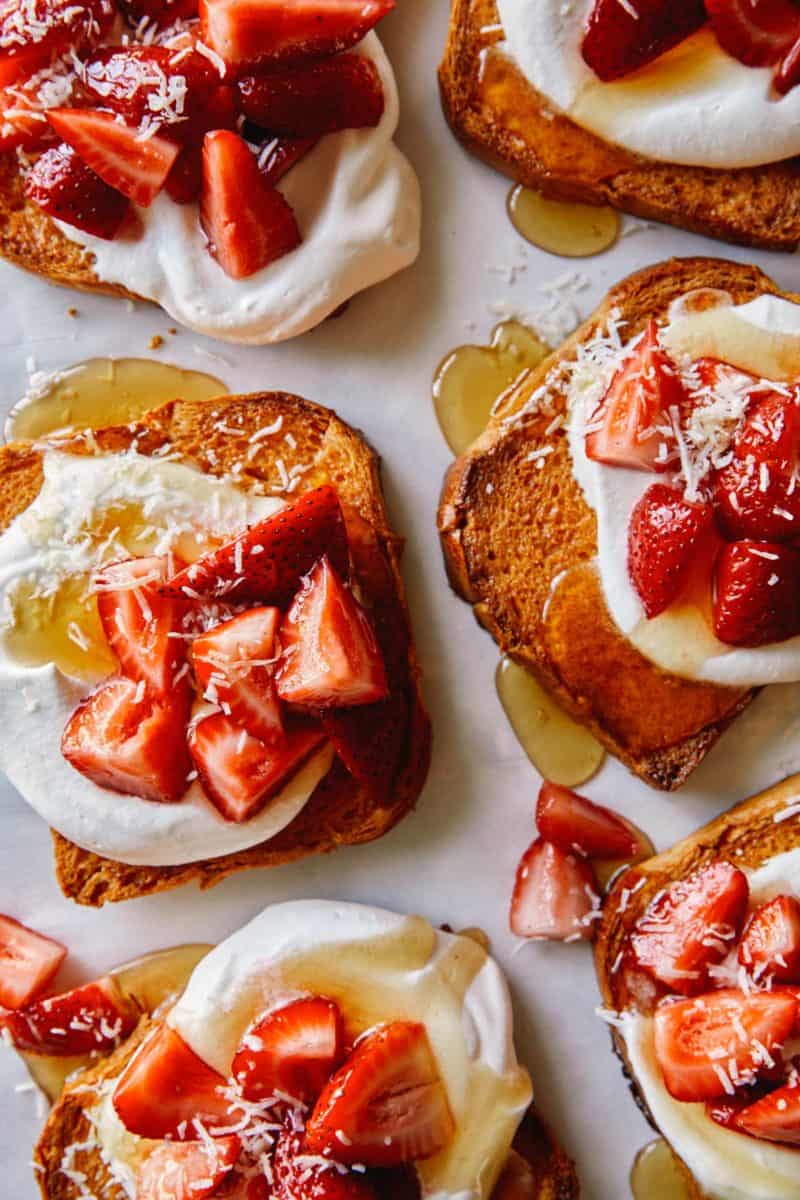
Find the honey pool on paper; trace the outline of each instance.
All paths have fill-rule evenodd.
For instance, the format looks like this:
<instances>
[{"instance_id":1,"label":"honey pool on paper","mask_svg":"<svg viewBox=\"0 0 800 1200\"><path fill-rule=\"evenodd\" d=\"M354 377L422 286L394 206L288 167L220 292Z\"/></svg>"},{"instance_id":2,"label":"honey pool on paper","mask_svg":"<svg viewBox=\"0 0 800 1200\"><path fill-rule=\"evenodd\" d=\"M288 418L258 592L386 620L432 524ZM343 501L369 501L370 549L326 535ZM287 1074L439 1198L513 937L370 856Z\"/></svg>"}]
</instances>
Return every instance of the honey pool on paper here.
<instances>
[{"instance_id":1,"label":"honey pool on paper","mask_svg":"<svg viewBox=\"0 0 800 1200\"><path fill-rule=\"evenodd\" d=\"M637 1155L630 1176L631 1194L635 1200L691 1200L686 1180L676 1163L667 1143L662 1138L657 1138L646 1145Z\"/></svg>"},{"instance_id":2,"label":"honey pool on paper","mask_svg":"<svg viewBox=\"0 0 800 1200\"><path fill-rule=\"evenodd\" d=\"M507 201L508 214L515 229L526 241L547 252L565 257L589 257L609 249L619 239L620 219L616 210L608 207L552 200L520 183L510 190Z\"/></svg>"}]
</instances>

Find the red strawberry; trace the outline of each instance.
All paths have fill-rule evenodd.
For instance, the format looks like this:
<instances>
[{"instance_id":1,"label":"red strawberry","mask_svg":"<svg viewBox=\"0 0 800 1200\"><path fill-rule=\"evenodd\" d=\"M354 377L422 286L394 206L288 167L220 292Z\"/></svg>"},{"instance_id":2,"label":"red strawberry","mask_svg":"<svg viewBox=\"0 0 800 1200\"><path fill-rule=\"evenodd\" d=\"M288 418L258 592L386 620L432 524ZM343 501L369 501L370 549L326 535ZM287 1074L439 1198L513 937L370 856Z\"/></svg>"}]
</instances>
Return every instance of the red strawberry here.
<instances>
[{"instance_id":1,"label":"red strawberry","mask_svg":"<svg viewBox=\"0 0 800 1200\"><path fill-rule=\"evenodd\" d=\"M733 1122L735 1128L762 1140L791 1145L800 1145L800 1085L794 1084L779 1088L745 1108L736 1115Z\"/></svg>"},{"instance_id":2,"label":"red strawberry","mask_svg":"<svg viewBox=\"0 0 800 1200\"><path fill-rule=\"evenodd\" d=\"M606 393L589 421L589 431L586 436L586 453L589 458L615 466L651 471L667 469L667 442L656 426L669 425L670 409L680 411L686 404L686 394L676 368L660 346L658 328L652 320L635 347L629 352L613 377ZM618 6L618 0L609 1Z\"/></svg>"},{"instance_id":3,"label":"red strawberry","mask_svg":"<svg viewBox=\"0 0 800 1200\"><path fill-rule=\"evenodd\" d=\"M738 959L757 981L767 980L786 983L800 983L800 902L792 895L780 895L761 905L752 916L739 946Z\"/></svg>"},{"instance_id":4,"label":"red strawberry","mask_svg":"<svg viewBox=\"0 0 800 1200\"><path fill-rule=\"evenodd\" d=\"M742 541L725 546L717 559L715 574L715 592L713 604L713 622L715 635L725 644L752 647L783 641L800 633L800 550L776 543Z\"/></svg>"},{"instance_id":5,"label":"red strawberry","mask_svg":"<svg viewBox=\"0 0 800 1200\"><path fill-rule=\"evenodd\" d=\"M740 933L746 913L749 891L747 879L743 872L724 861L713 861L684 879L676 880L654 898L635 925L630 944L634 956L640 967L655 979L686 995L696 995L708 985L708 968L722 961Z\"/></svg>"},{"instance_id":6,"label":"red strawberry","mask_svg":"<svg viewBox=\"0 0 800 1200\"><path fill-rule=\"evenodd\" d=\"M192 729L189 739L189 749L207 795L226 820L242 822L250 819L263 809L269 799L282 789L326 739L320 725L287 725L285 739L279 744L267 746L223 714L217 713L202 720Z\"/></svg>"},{"instance_id":7,"label":"red strawberry","mask_svg":"<svg viewBox=\"0 0 800 1200\"><path fill-rule=\"evenodd\" d=\"M758 992L747 994L735 989L722 989L694 999L662 1002L654 1015L654 1049L667 1089L676 1100L688 1102L707 1101L724 1095L734 1086L752 1083L777 1054L791 1033L796 1019L797 1000L787 993Z\"/></svg>"},{"instance_id":8,"label":"red strawberry","mask_svg":"<svg viewBox=\"0 0 800 1200\"><path fill-rule=\"evenodd\" d=\"M119 231L129 210L129 201L119 192L110 187L81 160L71 146L62 143L46 151L38 158L28 175L25 187L26 196L51 216L94 236L108 240L113 239Z\"/></svg>"},{"instance_id":9,"label":"red strawberry","mask_svg":"<svg viewBox=\"0 0 800 1200\"><path fill-rule=\"evenodd\" d=\"M60 108L48 110L48 119L61 138L73 147L82 160L106 183L140 206L149 206L162 188L178 153L178 146L159 134L143 139L138 130L118 121L113 114L94 110Z\"/></svg>"},{"instance_id":10,"label":"red strawberry","mask_svg":"<svg viewBox=\"0 0 800 1200\"><path fill-rule=\"evenodd\" d=\"M510 908L509 925L512 933L520 937L553 940L576 940L592 938L594 916L599 912L599 894L593 870L589 864L539 837L526 850L518 864Z\"/></svg>"},{"instance_id":11,"label":"red strawberry","mask_svg":"<svg viewBox=\"0 0 800 1200\"><path fill-rule=\"evenodd\" d=\"M632 858L640 851L639 840L626 823L615 813L607 808L597 805L563 786L545 781L540 790L536 811L537 826L541 837L568 853L576 850L584 855L603 859Z\"/></svg>"},{"instance_id":12,"label":"red strawberry","mask_svg":"<svg viewBox=\"0 0 800 1200\"><path fill-rule=\"evenodd\" d=\"M773 81L776 90L781 94L786 94L800 82L800 34L780 61L776 69Z\"/></svg>"},{"instance_id":13,"label":"red strawberry","mask_svg":"<svg viewBox=\"0 0 800 1200\"><path fill-rule=\"evenodd\" d=\"M322 710L320 714L323 730L350 774L361 783L371 786L378 794L385 794L395 776L407 738L408 726L408 703L404 694L395 691L385 701L353 708L333 708Z\"/></svg>"},{"instance_id":14,"label":"red strawberry","mask_svg":"<svg viewBox=\"0 0 800 1200\"><path fill-rule=\"evenodd\" d=\"M296 1000L267 1014L248 1030L233 1060L232 1073L246 1099L260 1102L278 1094L291 1097L307 1105L313 1104L342 1058L344 1038L343 1022L338 1006L332 1001L319 997L309 997Z\"/></svg>"},{"instance_id":15,"label":"red strawberry","mask_svg":"<svg viewBox=\"0 0 800 1200\"><path fill-rule=\"evenodd\" d=\"M0 151L14 150L19 148L29 151L40 148L56 140L54 132L46 116L46 112L53 104L55 95L62 104L71 100L77 81L72 62L69 58L63 58L46 65L34 74L23 76L0 91Z\"/></svg>"},{"instance_id":16,"label":"red strawberry","mask_svg":"<svg viewBox=\"0 0 800 1200\"><path fill-rule=\"evenodd\" d=\"M295 0L289 9L284 0L199 0L202 39L232 67L243 68L266 62L298 62L308 58L315 59L338 53L355 45L394 7L394 0Z\"/></svg>"},{"instance_id":17,"label":"red strawberry","mask_svg":"<svg viewBox=\"0 0 800 1200\"><path fill-rule=\"evenodd\" d=\"M383 114L384 102L382 86L376 67L370 59L358 55L344 54L298 67L244 77L238 84L242 112L254 123L279 135L292 138L313 138L345 129L377 126Z\"/></svg>"},{"instance_id":18,"label":"red strawberry","mask_svg":"<svg viewBox=\"0 0 800 1200\"><path fill-rule=\"evenodd\" d=\"M789 0L721 0L706 0L706 9L714 32L721 46L728 54L749 66L761 67L775 64L785 55L800 34L800 10Z\"/></svg>"},{"instance_id":19,"label":"red strawberry","mask_svg":"<svg viewBox=\"0 0 800 1200\"><path fill-rule=\"evenodd\" d=\"M280 619L278 608L258 607L247 611L215 627L193 642L193 659L197 680L207 699L221 707L223 711L255 737L268 744L282 742L284 737L280 703L275 688L272 665L277 659L275 637Z\"/></svg>"},{"instance_id":20,"label":"red strawberry","mask_svg":"<svg viewBox=\"0 0 800 1200\"><path fill-rule=\"evenodd\" d=\"M28 1004L47 987L56 974L67 953L63 945L23 925L10 917L0 914L0 1005L9 1009L18 1009Z\"/></svg>"},{"instance_id":21,"label":"red strawberry","mask_svg":"<svg viewBox=\"0 0 800 1200\"><path fill-rule=\"evenodd\" d=\"M202 148L192 145L182 147L165 181L165 189L173 201L179 204L192 203L199 199L202 189Z\"/></svg>"},{"instance_id":22,"label":"red strawberry","mask_svg":"<svg viewBox=\"0 0 800 1200\"><path fill-rule=\"evenodd\" d=\"M444 1147L454 1134L454 1124L445 1091L424 1025L408 1021L395 1021L364 1035L342 1067L330 1078L306 1125L306 1145L312 1154L325 1154L344 1164L363 1164L369 1167L387 1167L430 1157Z\"/></svg>"},{"instance_id":23,"label":"red strawberry","mask_svg":"<svg viewBox=\"0 0 800 1200\"><path fill-rule=\"evenodd\" d=\"M709 504L688 502L679 490L660 483L651 485L637 503L631 515L628 537L628 567L631 581L642 602L648 619L652 619L668 608L684 589L694 563L700 560L701 552L710 545L713 531L713 513Z\"/></svg>"},{"instance_id":24,"label":"red strawberry","mask_svg":"<svg viewBox=\"0 0 800 1200\"><path fill-rule=\"evenodd\" d=\"M79 55L102 39L110 29L115 13L115 6L111 0L83 0L79 5L66 0L6 0L0 6L0 86L5 86L45 66L56 57L73 50Z\"/></svg>"},{"instance_id":25,"label":"red strawberry","mask_svg":"<svg viewBox=\"0 0 800 1200\"><path fill-rule=\"evenodd\" d=\"M267 182L273 186L290 171L292 167L306 155L317 144L318 138L288 139L272 138L262 146L257 158L259 169Z\"/></svg>"},{"instance_id":26,"label":"red strawberry","mask_svg":"<svg viewBox=\"0 0 800 1200\"><path fill-rule=\"evenodd\" d=\"M232 541L204 556L175 576L166 588L169 593L225 599L231 602L271 604L283 609L290 603L303 577L323 554L327 554L339 574L348 573L348 548L341 508L335 490L326 485L305 494L273 515L250 527Z\"/></svg>"},{"instance_id":27,"label":"red strawberry","mask_svg":"<svg viewBox=\"0 0 800 1200\"><path fill-rule=\"evenodd\" d=\"M273 1162L273 1200L377 1200L378 1193L364 1174L343 1170L338 1164L322 1162L309 1154L302 1132L296 1130L290 1116L277 1140Z\"/></svg>"},{"instance_id":28,"label":"red strawberry","mask_svg":"<svg viewBox=\"0 0 800 1200\"><path fill-rule=\"evenodd\" d=\"M231 131L219 130L206 134L203 146L203 187L201 199L201 223L209 242L209 249L227 275L236 279L250 276L297 247L302 240L292 209L280 193L266 182L260 173L255 157L241 137Z\"/></svg>"},{"instance_id":29,"label":"red strawberry","mask_svg":"<svg viewBox=\"0 0 800 1200\"><path fill-rule=\"evenodd\" d=\"M61 744L62 753L72 766L101 787L154 801L171 802L180 800L186 790L191 766L185 744L186 727L188 720L188 698L178 694L162 702L145 695L145 686L120 676L104 682L79 704L65 726Z\"/></svg>"},{"instance_id":30,"label":"red strawberry","mask_svg":"<svg viewBox=\"0 0 800 1200\"><path fill-rule=\"evenodd\" d=\"M135 28L144 20L149 24L154 24L161 30L181 21L190 21L198 16L198 0L119 0L119 4L129 23Z\"/></svg>"},{"instance_id":31,"label":"red strawberry","mask_svg":"<svg viewBox=\"0 0 800 1200\"><path fill-rule=\"evenodd\" d=\"M740 1113L762 1097L775 1090L775 1084L770 1080L760 1080L754 1084L742 1088L733 1094L726 1093L722 1096L706 1103L706 1115L717 1124L725 1128L737 1130L737 1119ZM783 1070L780 1058L776 1061Z\"/></svg>"},{"instance_id":32,"label":"red strawberry","mask_svg":"<svg viewBox=\"0 0 800 1200\"><path fill-rule=\"evenodd\" d=\"M165 1142L155 1148L147 1157L137 1176L136 1200L201 1200L212 1195L217 1195L219 1186L229 1175L239 1156L241 1145L237 1136L230 1136L207 1141Z\"/></svg>"},{"instance_id":33,"label":"red strawberry","mask_svg":"<svg viewBox=\"0 0 800 1200\"><path fill-rule=\"evenodd\" d=\"M582 43L583 58L601 80L610 81L624 76L652 61L688 37L704 24L706 17L703 0L631 0L623 5L617 0L595 0Z\"/></svg>"},{"instance_id":34,"label":"red strawberry","mask_svg":"<svg viewBox=\"0 0 800 1200\"><path fill-rule=\"evenodd\" d=\"M15 1012L5 1014L0 1020L0 1024L18 1050L52 1056L82 1055L112 1049L131 1033L139 1019L139 1009L131 999L124 995L113 978L108 976L61 994L37 1001Z\"/></svg>"},{"instance_id":35,"label":"red strawberry","mask_svg":"<svg viewBox=\"0 0 800 1200\"><path fill-rule=\"evenodd\" d=\"M196 52L175 51L165 46L135 45L126 47L105 47L96 52L83 68L81 81L91 103L111 110L121 116L129 126L161 126L161 131L183 141L184 130L203 108L209 94L219 82L219 75L208 59Z\"/></svg>"}]
</instances>

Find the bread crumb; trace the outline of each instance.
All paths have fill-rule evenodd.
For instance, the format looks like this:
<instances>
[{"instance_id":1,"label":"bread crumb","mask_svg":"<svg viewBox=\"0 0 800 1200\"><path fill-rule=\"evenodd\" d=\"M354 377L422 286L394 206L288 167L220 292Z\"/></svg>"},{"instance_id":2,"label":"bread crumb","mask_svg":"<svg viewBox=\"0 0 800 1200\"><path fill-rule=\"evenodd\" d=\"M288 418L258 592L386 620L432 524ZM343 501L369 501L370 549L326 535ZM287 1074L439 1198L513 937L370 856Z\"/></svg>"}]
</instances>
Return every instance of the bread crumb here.
<instances>
[{"instance_id":1,"label":"bread crumb","mask_svg":"<svg viewBox=\"0 0 800 1200\"><path fill-rule=\"evenodd\" d=\"M79 314L78 310L75 306L70 306L67 310L68 317L72 318L76 318Z\"/></svg>"},{"instance_id":2,"label":"bread crumb","mask_svg":"<svg viewBox=\"0 0 800 1200\"><path fill-rule=\"evenodd\" d=\"M161 335L157 334L151 337L149 344L149 349L154 350L159 349L164 343L164 339Z\"/></svg>"},{"instance_id":3,"label":"bread crumb","mask_svg":"<svg viewBox=\"0 0 800 1200\"><path fill-rule=\"evenodd\" d=\"M177 335L178 331L176 327L169 327L167 331L169 335L173 336Z\"/></svg>"}]
</instances>

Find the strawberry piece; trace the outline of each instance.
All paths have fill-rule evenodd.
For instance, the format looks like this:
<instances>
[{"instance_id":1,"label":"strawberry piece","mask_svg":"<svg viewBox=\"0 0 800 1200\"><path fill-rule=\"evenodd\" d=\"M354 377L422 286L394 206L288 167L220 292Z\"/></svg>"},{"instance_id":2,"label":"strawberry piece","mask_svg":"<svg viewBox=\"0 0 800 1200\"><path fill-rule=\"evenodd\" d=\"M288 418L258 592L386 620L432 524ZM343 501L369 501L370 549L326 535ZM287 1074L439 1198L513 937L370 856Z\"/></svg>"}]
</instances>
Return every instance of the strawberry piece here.
<instances>
[{"instance_id":1,"label":"strawberry piece","mask_svg":"<svg viewBox=\"0 0 800 1200\"><path fill-rule=\"evenodd\" d=\"M0 1024L18 1050L50 1056L69 1056L109 1050L117 1045L133 1031L140 1016L138 1006L123 993L114 979L108 976L61 994L43 999L2 1017Z\"/></svg>"},{"instance_id":2,"label":"strawberry piece","mask_svg":"<svg viewBox=\"0 0 800 1200\"><path fill-rule=\"evenodd\" d=\"M164 29L180 21L191 21L198 16L198 0L119 0L119 5L129 24L135 28L144 20L160 29Z\"/></svg>"},{"instance_id":3,"label":"strawberry piece","mask_svg":"<svg viewBox=\"0 0 800 1200\"><path fill-rule=\"evenodd\" d=\"M305 494L273 515L250 527L232 541L198 559L194 564L176 574L167 587L168 593L224 599L229 602L271 604L283 609L291 602L303 577L323 554L327 554L339 573L346 575L348 570L348 547L341 507L335 490L327 485Z\"/></svg>"},{"instance_id":4,"label":"strawberry piece","mask_svg":"<svg viewBox=\"0 0 800 1200\"><path fill-rule=\"evenodd\" d=\"M8 1009L18 1009L28 1004L47 987L56 974L67 953L66 949L62 944L23 925L9 916L0 914L0 1005Z\"/></svg>"},{"instance_id":5,"label":"strawberry piece","mask_svg":"<svg viewBox=\"0 0 800 1200\"><path fill-rule=\"evenodd\" d=\"M134 680L142 680L157 697L166 697L172 694L179 680L185 676L186 648L183 634L187 608L185 600L175 595L163 595L160 590L170 571L170 561L165 557L152 556L129 559L105 565L95 574L94 583L99 614L106 640L119 661L122 672Z\"/></svg>"},{"instance_id":6,"label":"strawberry piece","mask_svg":"<svg viewBox=\"0 0 800 1200\"><path fill-rule=\"evenodd\" d=\"M783 983L800 983L800 902L792 895L779 895L759 907L750 919L739 947L738 960L752 975L755 980L760 981L767 979Z\"/></svg>"},{"instance_id":7,"label":"strawberry piece","mask_svg":"<svg viewBox=\"0 0 800 1200\"><path fill-rule=\"evenodd\" d=\"M721 47L734 58L750 67L762 67L775 64L788 52L800 33L800 10L789 0L758 0L757 4L749 0L706 0L706 9L714 32Z\"/></svg>"},{"instance_id":8,"label":"strawberry piece","mask_svg":"<svg viewBox=\"0 0 800 1200\"><path fill-rule=\"evenodd\" d=\"M221 1183L228 1177L240 1154L241 1145L238 1136L226 1136L212 1141L166 1142L154 1149L145 1160L138 1174L136 1200L199 1200L216 1194Z\"/></svg>"},{"instance_id":9,"label":"strawberry piece","mask_svg":"<svg viewBox=\"0 0 800 1200\"><path fill-rule=\"evenodd\" d=\"M284 702L315 708L346 707L372 703L384 699L388 693L385 668L373 627L367 614L324 555L306 577L281 625L279 638L282 648L277 677L277 692Z\"/></svg>"},{"instance_id":10,"label":"strawberry piece","mask_svg":"<svg viewBox=\"0 0 800 1200\"><path fill-rule=\"evenodd\" d=\"M509 924L512 933L519 937L554 940L591 939L594 915L598 913L599 897L596 879L590 865L539 837L530 845L521 858L517 869L510 907Z\"/></svg>"},{"instance_id":11,"label":"strawberry piece","mask_svg":"<svg viewBox=\"0 0 800 1200\"><path fill-rule=\"evenodd\" d=\"M326 740L320 725L298 724L286 727L285 738L280 744L267 746L223 714L217 713L203 719L190 732L189 749L207 796L227 821L240 822L249 820L263 809L269 799L276 795Z\"/></svg>"},{"instance_id":12,"label":"strawberry piece","mask_svg":"<svg viewBox=\"0 0 800 1200\"><path fill-rule=\"evenodd\" d=\"M165 190L178 205L192 203L199 199L202 189L202 151L200 147L190 145L182 148L171 169L165 183Z\"/></svg>"},{"instance_id":13,"label":"strawberry piece","mask_svg":"<svg viewBox=\"0 0 800 1200\"><path fill-rule=\"evenodd\" d=\"M143 140L138 130L118 121L113 114L96 110L59 108L48 111L49 121L59 135L103 181L141 207L148 207L162 188L178 153L178 145L157 134Z\"/></svg>"},{"instance_id":14,"label":"strawberry piece","mask_svg":"<svg viewBox=\"0 0 800 1200\"><path fill-rule=\"evenodd\" d=\"M111 241L119 231L129 210L129 202L122 194L110 187L80 159L71 146L62 143L42 153L28 174L25 186L25 195L51 216L97 237Z\"/></svg>"},{"instance_id":15,"label":"strawberry piece","mask_svg":"<svg viewBox=\"0 0 800 1200\"><path fill-rule=\"evenodd\" d=\"M61 104L71 100L77 81L72 62L69 58L63 58L38 70L33 74L23 76L0 91L0 152L21 148L27 151L39 149L57 139L46 115L47 110L53 106L55 95Z\"/></svg>"},{"instance_id":16,"label":"strawberry piece","mask_svg":"<svg viewBox=\"0 0 800 1200\"><path fill-rule=\"evenodd\" d=\"M298 62L308 58L315 59L338 53L355 45L394 7L394 0L295 0L289 8L283 0L199 0L202 39L232 67L243 68L265 62Z\"/></svg>"},{"instance_id":17,"label":"strawberry piece","mask_svg":"<svg viewBox=\"0 0 800 1200\"><path fill-rule=\"evenodd\" d=\"M310 1153L325 1154L344 1164L363 1164L369 1167L387 1167L430 1157L444 1147L454 1134L454 1123L445 1091L424 1025L408 1021L396 1021L364 1035L342 1067L330 1079L306 1124L306 1142Z\"/></svg>"},{"instance_id":18,"label":"strawberry piece","mask_svg":"<svg viewBox=\"0 0 800 1200\"><path fill-rule=\"evenodd\" d=\"M663 1002L656 1011L654 1018L654 1049L667 1089L676 1100L691 1102L712 1100L726 1094L731 1087L754 1082L770 1058L777 1056L793 1029L797 1011L797 999L786 993L744 993L736 989L722 989L694 999Z\"/></svg>"},{"instance_id":19,"label":"strawberry piece","mask_svg":"<svg viewBox=\"0 0 800 1200\"><path fill-rule=\"evenodd\" d=\"M120 1075L112 1095L112 1102L121 1121L131 1133L151 1139L174 1138L181 1142L194 1140L198 1133L194 1119L217 1127L237 1124L237 1112L233 1113L223 1093L227 1086L225 1079L195 1054L177 1032L162 1023L141 1046Z\"/></svg>"},{"instance_id":20,"label":"strawberry piece","mask_svg":"<svg viewBox=\"0 0 800 1200\"><path fill-rule=\"evenodd\" d=\"M773 1091L736 1114L733 1120L733 1126L740 1131L762 1140L792 1145L800 1145L800 1085L790 1084Z\"/></svg>"},{"instance_id":21,"label":"strawberry piece","mask_svg":"<svg viewBox=\"0 0 800 1200\"><path fill-rule=\"evenodd\" d=\"M373 789L378 794L385 794L396 774L406 742L408 726L408 705L405 695L395 692L384 701L351 709L333 708L320 711L322 727L348 771L355 779Z\"/></svg>"},{"instance_id":22,"label":"strawberry piece","mask_svg":"<svg viewBox=\"0 0 800 1200\"><path fill-rule=\"evenodd\" d=\"M268 744L283 742L283 722L271 666L276 657L275 637L280 619L280 611L276 608L258 606L216 626L193 642L193 658L196 678L209 701L220 706L223 711L255 737Z\"/></svg>"},{"instance_id":23,"label":"strawberry piece","mask_svg":"<svg viewBox=\"0 0 800 1200\"><path fill-rule=\"evenodd\" d=\"M696 995L708 985L708 968L722 961L740 932L745 918L749 892L747 879L743 872L724 861L713 861L684 879L676 880L654 898L636 923L631 938L631 950L639 966L656 980L685 995Z\"/></svg>"},{"instance_id":24,"label":"strawberry piece","mask_svg":"<svg viewBox=\"0 0 800 1200\"><path fill-rule=\"evenodd\" d=\"M739 1114L755 1102L775 1089L775 1083L769 1080L760 1080L755 1084L742 1088L734 1094L727 1094L707 1102L705 1107L706 1115L717 1124L728 1129L737 1130L737 1119ZM779 1058L778 1063L779 1069L783 1069L783 1065Z\"/></svg>"},{"instance_id":25,"label":"strawberry piece","mask_svg":"<svg viewBox=\"0 0 800 1200\"><path fill-rule=\"evenodd\" d=\"M603 859L632 858L640 851L639 840L627 824L615 812L594 803L563 786L545 781L540 790L536 811L537 826L541 837L568 853L576 850L584 855Z\"/></svg>"},{"instance_id":26,"label":"strawberry piece","mask_svg":"<svg viewBox=\"0 0 800 1200\"><path fill-rule=\"evenodd\" d=\"M341 1014L335 1002L319 997L300 998L269 1013L249 1029L233 1060L232 1073L247 1100L261 1102L279 1092L307 1105L314 1103L343 1057L344 1031Z\"/></svg>"},{"instance_id":27,"label":"strawberry piece","mask_svg":"<svg viewBox=\"0 0 800 1200\"><path fill-rule=\"evenodd\" d=\"M349 128L375 127L379 123L384 111L383 89L377 69L371 60L361 56L345 54L299 67L243 77L238 84L242 112L254 123L279 135L292 138L312 138Z\"/></svg>"},{"instance_id":28,"label":"strawberry piece","mask_svg":"<svg viewBox=\"0 0 800 1200\"><path fill-rule=\"evenodd\" d=\"M378 1193L365 1176L314 1160L308 1153L303 1134L294 1128L292 1118L288 1117L276 1143L273 1165L273 1200L377 1200Z\"/></svg>"},{"instance_id":29,"label":"strawberry piece","mask_svg":"<svg viewBox=\"0 0 800 1200\"><path fill-rule=\"evenodd\" d=\"M688 582L693 564L701 559L701 552L709 547L713 538L713 513L709 504L688 502L679 490L663 484L653 484L638 501L631 515L628 536L628 569L632 584L642 602L647 618L652 619L669 607L680 595Z\"/></svg>"},{"instance_id":30,"label":"strawberry piece","mask_svg":"<svg viewBox=\"0 0 800 1200\"><path fill-rule=\"evenodd\" d=\"M202 110L209 93L219 81L218 74L208 59L197 53L176 52L166 46L136 45L127 47L108 47L100 49L85 65L80 79L91 104L110 109L121 116L128 125L137 126L146 121L148 127L155 125L181 140L188 123ZM165 97L174 97L165 104Z\"/></svg>"},{"instance_id":31,"label":"strawberry piece","mask_svg":"<svg viewBox=\"0 0 800 1200\"><path fill-rule=\"evenodd\" d=\"M42 68L59 55L71 51L80 54L99 42L110 30L116 12L112 0L81 0L80 5L67 0L6 0L0 7L0 86L5 86Z\"/></svg>"},{"instance_id":32,"label":"strawberry piece","mask_svg":"<svg viewBox=\"0 0 800 1200\"><path fill-rule=\"evenodd\" d=\"M259 169L266 181L273 186L291 170L317 143L318 138L287 139L273 138L262 147L257 157Z\"/></svg>"},{"instance_id":33,"label":"strawberry piece","mask_svg":"<svg viewBox=\"0 0 800 1200\"><path fill-rule=\"evenodd\" d=\"M777 67L774 75L773 82L776 89L780 94L786 94L800 82L800 35L786 52Z\"/></svg>"},{"instance_id":34,"label":"strawberry piece","mask_svg":"<svg viewBox=\"0 0 800 1200\"><path fill-rule=\"evenodd\" d=\"M664 470L667 465L667 444L656 426L669 423L670 409L682 410L687 402L686 392L674 365L660 346L658 327L652 320L635 347L629 352L613 377L605 395L590 419L590 431L586 436L586 454L590 458L610 465L648 471ZM619 7L618 0L609 0Z\"/></svg>"},{"instance_id":35,"label":"strawberry piece","mask_svg":"<svg viewBox=\"0 0 800 1200\"><path fill-rule=\"evenodd\" d=\"M273 1196L273 1191L264 1174L250 1177L235 1172L233 1176L228 1178L219 1194L225 1200L270 1200ZM165 1200L171 1200L168 1196Z\"/></svg>"},{"instance_id":36,"label":"strawberry piece","mask_svg":"<svg viewBox=\"0 0 800 1200\"><path fill-rule=\"evenodd\" d=\"M120 676L104 682L79 704L65 726L61 744L62 753L72 766L100 787L154 801L173 802L180 800L186 790L191 766L185 744L189 710L188 695L177 691L169 701L155 700L144 694L144 685Z\"/></svg>"},{"instance_id":37,"label":"strawberry piece","mask_svg":"<svg viewBox=\"0 0 800 1200\"><path fill-rule=\"evenodd\" d=\"M730 645L754 647L783 641L800 633L800 550L780 544L743 541L724 546L716 563L713 608L713 628L719 640Z\"/></svg>"},{"instance_id":38,"label":"strawberry piece","mask_svg":"<svg viewBox=\"0 0 800 1200\"><path fill-rule=\"evenodd\" d=\"M688 37L706 22L703 0L631 0L623 6L618 0L595 0L588 22L581 49L584 60L601 80L607 82L624 76L649 63Z\"/></svg>"}]
</instances>

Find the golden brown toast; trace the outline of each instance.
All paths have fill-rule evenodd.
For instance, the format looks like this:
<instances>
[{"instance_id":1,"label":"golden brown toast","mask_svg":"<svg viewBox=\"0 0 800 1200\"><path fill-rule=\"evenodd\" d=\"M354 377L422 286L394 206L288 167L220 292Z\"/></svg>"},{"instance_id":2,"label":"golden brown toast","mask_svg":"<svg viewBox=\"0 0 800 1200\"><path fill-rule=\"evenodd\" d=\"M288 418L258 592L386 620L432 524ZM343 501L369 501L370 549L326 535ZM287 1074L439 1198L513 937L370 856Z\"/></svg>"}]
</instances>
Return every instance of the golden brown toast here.
<instances>
[{"instance_id":1,"label":"golden brown toast","mask_svg":"<svg viewBox=\"0 0 800 1200\"><path fill-rule=\"evenodd\" d=\"M246 868L277 865L343 845L370 841L383 835L414 806L426 777L430 756L430 727L420 691L420 680L400 569L402 541L389 529L379 477L379 458L360 435L328 409L287 393L271 392L242 396L224 396L208 402L175 401L145 415L138 423L96 431L90 439L79 435L58 445L79 453L126 450L135 440L139 453L154 454L168 443L185 461L212 475L225 475L240 466L239 484L262 487L267 494L282 495L287 472L303 467L293 497L327 482L336 488L347 512L361 518L370 534L351 543L355 573L369 601L389 671L391 692L407 715L405 745L387 795L354 780L337 757L298 816L274 838L242 851L199 862L169 867L131 866L100 857L53 832L57 877L64 894L79 903L96 906L160 891L194 881L209 888L230 874ZM0 532L35 499L42 482L41 453L29 444L19 443L0 448ZM282 416L280 435L250 442L250 437Z\"/></svg>"},{"instance_id":2,"label":"golden brown toast","mask_svg":"<svg viewBox=\"0 0 800 1200\"><path fill-rule=\"evenodd\" d=\"M495 48L504 38L494 0L453 0L447 43L439 74L443 110L455 134L469 149L507 175L555 199L610 205L638 216L672 224L730 242L779 250L795 250L800 242L800 173L797 159L750 169L719 170L676 165L636 156L592 134L555 109L530 84L513 62Z\"/></svg>"},{"instance_id":3,"label":"golden brown toast","mask_svg":"<svg viewBox=\"0 0 800 1200\"><path fill-rule=\"evenodd\" d=\"M524 373L498 401L486 430L452 466L445 479L438 520L448 574L455 592L474 606L476 617L491 633L503 652L530 669L568 712L591 729L601 742L649 785L668 791L680 786L726 728L752 698L753 692L694 682L664 672L642 656L618 630L609 617L593 562L597 552L596 521L573 475L565 428L551 429L566 407L557 372L606 322L612 310L618 310L628 340L652 318L664 315L672 299L697 287L726 289L738 303L779 289L756 267L712 259L695 258L665 262L638 272L616 286L595 313L538 369ZM548 379L548 402L543 410L527 403ZM530 453L547 448L543 470Z\"/></svg>"}]
</instances>

